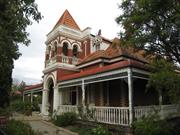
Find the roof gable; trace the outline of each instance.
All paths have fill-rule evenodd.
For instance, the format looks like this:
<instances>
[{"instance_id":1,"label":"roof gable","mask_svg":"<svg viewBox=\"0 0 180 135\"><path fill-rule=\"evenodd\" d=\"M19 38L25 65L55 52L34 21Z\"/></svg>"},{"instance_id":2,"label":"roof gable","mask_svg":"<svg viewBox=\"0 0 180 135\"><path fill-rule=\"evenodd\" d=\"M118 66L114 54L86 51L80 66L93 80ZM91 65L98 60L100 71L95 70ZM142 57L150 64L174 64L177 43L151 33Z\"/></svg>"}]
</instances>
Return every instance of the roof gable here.
<instances>
[{"instance_id":1,"label":"roof gable","mask_svg":"<svg viewBox=\"0 0 180 135\"><path fill-rule=\"evenodd\" d=\"M64 25L71 28L78 30L80 30L79 26L77 24L67 9L66 9L56 24L53 29L54 29L60 25Z\"/></svg>"},{"instance_id":2,"label":"roof gable","mask_svg":"<svg viewBox=\"0 0 180 135\"><path fill-rule=\"evenodd\" d=\"M100 58L108 59L112 59L114 58L123 56L126 57L139 60L140 61L147 63L149 61L142 55L144 55L144 51L142 50L137 51L132 47L123 47L121 44L119 39L115 38L110 46L105 50L103 50L97 51L87 56L77 65L81 65Z\"/></svg>"}]
</instances>

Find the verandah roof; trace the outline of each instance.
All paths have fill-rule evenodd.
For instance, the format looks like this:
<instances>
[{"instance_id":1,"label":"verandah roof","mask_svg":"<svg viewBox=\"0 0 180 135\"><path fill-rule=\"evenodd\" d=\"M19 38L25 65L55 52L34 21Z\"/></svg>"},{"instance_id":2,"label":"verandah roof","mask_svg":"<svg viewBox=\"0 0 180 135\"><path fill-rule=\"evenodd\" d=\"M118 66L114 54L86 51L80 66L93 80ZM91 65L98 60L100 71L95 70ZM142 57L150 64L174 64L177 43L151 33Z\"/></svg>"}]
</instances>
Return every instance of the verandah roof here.
<instances>
[{"instance_id":1,"label":"verandah roof","mask_svg":"<svg viewBox=\"0 0 180 135\"><path fill-rule=\"evenodd\" d=\"M133 76L134 78L138 78L147 79L149 75L149 73L143 64L139 62L132 60L125 60L127 61L122 61L117 63L102 67L98 67L98 68L85 71L62 77L59 82L58 84L60 88L70 87L75 86L81 85L83 80L85 84L105 81L117 79L123 78L127 78L128 74L128 68L133 68Z\"/></svg>"}]
</instances>

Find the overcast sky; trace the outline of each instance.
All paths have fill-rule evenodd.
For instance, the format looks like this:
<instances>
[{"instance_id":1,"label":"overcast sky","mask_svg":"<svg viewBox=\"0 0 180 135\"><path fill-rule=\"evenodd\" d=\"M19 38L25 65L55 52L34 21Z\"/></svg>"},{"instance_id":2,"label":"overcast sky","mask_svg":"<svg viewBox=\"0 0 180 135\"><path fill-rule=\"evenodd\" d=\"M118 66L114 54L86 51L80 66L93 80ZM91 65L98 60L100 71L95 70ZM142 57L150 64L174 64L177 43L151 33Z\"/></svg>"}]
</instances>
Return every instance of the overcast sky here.
<instances>
[{"instance_id":1,"label":"overcast sky","mask_svg":"<svg viewBox=\"0 0 180 135\"><path fill-rule=\"evenodd\" d=\"M26 29L30 34L29 39L30 37L31 42L30 46L26 47L24 46L20 46L20 51L22 55L15 63L15 67L13 71L13 77L20 81L24 81L28 84L33 84L41 82L42 78L42 71L44 67L45 46L46 36L52 29L62 14L67 9L73 17L81 29L82 30L87 27L91 27L92 29L91 33L96 35L99 29L103 30L102 31L102 35L107 38L112 39L118 36L118 31L119 33L120 28L115 21L115 18L120 14L120 10L118 9L118 5L122 0L36 0L37 5L38 3L38 8L44 17L39 23L34 23Z\"/></svg>"}]
</instances>

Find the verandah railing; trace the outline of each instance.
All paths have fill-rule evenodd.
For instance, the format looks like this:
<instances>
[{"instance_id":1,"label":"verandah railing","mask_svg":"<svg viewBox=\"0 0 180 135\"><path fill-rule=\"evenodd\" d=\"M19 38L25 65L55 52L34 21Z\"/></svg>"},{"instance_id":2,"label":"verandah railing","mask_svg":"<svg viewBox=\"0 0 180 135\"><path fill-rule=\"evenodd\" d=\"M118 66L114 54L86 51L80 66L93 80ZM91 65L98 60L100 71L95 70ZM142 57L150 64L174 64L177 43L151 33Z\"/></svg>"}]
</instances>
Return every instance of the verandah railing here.
<instances>
[{"instance_id":1,"label":"verandah railing","mask_svg":"<svg viewBox=\"0 0 180 135\"><path fill-rule=\"evenodd\" d=\"M167 117L168 115L175 114L178 112L177 109L176 105L159 105L161 106L157 105L152 105L154 106L138 106L134 108L135 118L138 119L144 117L142 116L146 116L148 115L157 112L155 113L159 114L160 117L163 118Z\"/></svg>"},{"instance_id":2,"label":"verandah railing","mask_svg":"<svg viewBox=\"0 0 180 135\"><path fill-rule=\"evenodd\" d=\"M127 107L104 107L92 106L88 108L93 111L92 115L93 119L89 119L89 121L96 121L102 123L112 124L119 125L129 125L129 108ZM177 113L177 110L175 105L163 105L161 106L139 106L134 108L134 113L135 119L139 119L143 117L143 116L147 116L147 115L155 112L156 110L162 118L169 116L168 115L173 113ZM61 114L67 112L74 112L78 114L79 113L78 108L77 106L67 105L60 105L59 108L58 113Z\"/></svg>"},{"instance_id":3,"label":"verandah railing","mask_svg":"<svg viewBox=\"0 0 180 135\"><path fill-rule=\"evenodd\" d=\"M102 107L92 106L94 107L89 107L90 110L92 110L92 118L94 119L88 119L91 121L95 121L103 123L113 124L120 125L128 125L129 123L129 112L128 107ZM60 104L58 113L61 114L67 112L71 112L80 113L78 112L78 108L77 106L65 105L61 105Z\"/></svg>"}]
</instances>

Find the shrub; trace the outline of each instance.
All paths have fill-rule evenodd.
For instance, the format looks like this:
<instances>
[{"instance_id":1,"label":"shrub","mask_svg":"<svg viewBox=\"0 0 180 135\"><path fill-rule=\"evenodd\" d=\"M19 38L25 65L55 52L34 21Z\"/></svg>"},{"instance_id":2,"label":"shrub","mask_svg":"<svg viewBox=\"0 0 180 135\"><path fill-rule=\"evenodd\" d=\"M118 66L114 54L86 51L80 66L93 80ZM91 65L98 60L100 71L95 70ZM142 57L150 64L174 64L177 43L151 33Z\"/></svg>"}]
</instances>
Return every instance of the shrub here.
<instances>
[{"instance_id":1,"label":"shrub","mask_svg":"<svg viewBox=\"0 0 180 135\"><path fill-rule=\"evenodd\" d=\"M108 129L109 128L104 127L100 125L96 126L98 127L92 129L92 135L110 135L110 133Z\"/></svg>"},{"instance_id":2,"label":"shrub","mask_svg":"<svg viewBox=\"0 0 180 135\"><path fill-rule=\"evenodd\" d=\"M26 124L20 121L12 120L10 120L7 125L4 129L4 131L5 131L7 135L36 135L36 133L34 132L29 124Z\"/></svg>"},{"instance_id":3,"label":"shrub","mask_svg":"<svg viewBox=\"0 0 180 135\"><path fill-rule=\"evenodd\" d=\"M0 116L10 116L11 115L11 111L10 108L0 108Z\"/></svg>"},{"instance_id":4,"label":"shrub","mask_svg":"<svg viewBox=\"0 0 180 135\"><path fill-rule=\"evenodd\" d=\"M13 100L15 101L11 102L11 107L13 111L19 112L23 110L24 110L24 102L21 100Z\"/></svg>"},{"instance_id":5,"label":"shrub","mask_svg":"<svg viewBox=\"0 0 180 135\"><path fill-rule=\"evenodd\" d=\"M32 115L32 106L30 102L24 102L24 108L23 113L26 115Z\"/></svg>"},{"instance_id":6,"label":"shrub","mask_svg":"<svg viewBox=\"0 0 180 135\"><path fill-rule=\"evenodd\" d=\"M32 113L32 106L30 102L24 102L19 100L15 100L17 101L14 101L11 105L12 110L17 112L22 113L26 115L31 115Z\"/></svg>"},{"instance_id":7,"label":"shrub","mask_svg":"<svg viewBox=\"0 0 180 135\"><path fill-rule=\"evenodd\" d=\"M68 112L61 115L57 116L56 115L53 121L55 125L60 126L65 126L72 125L77 119L77 115L74 113L72 112Z\"/></svg>"},{"instance_id":8,"label":"shrub","mask_svg":"<svg viewBox=\"0 0 180 135\"><path fill-rule=\"evenodd\" d=\"M33 101L32 108L33 111L40 111L39 103L37 101Z\"/></svg>"},{"instance_id":9,"label":"shrub","mask_svg":"<svg viewBox=\"0 0 180 135\"><path fill-rule=\"evenodd\" d=\"M144 117L140 120L136 121L133 123L134 135L171 135L173 128L171 124L165 120L160 120L160 119L157 115L153 114L155 115L150 115L146 117Z\"/></svg>"},{"instance_id":10,"label":"shrub","mask_svg":"<svg viewBox=\"0 0 180 135\"><path fill-rule=\"evenodd\" d=\"M95 120L96 122L96 119L94 117L95 109L91 108L87 105L88 106L84 107L81 105L79 106L78 107L78 111L79 117L83 120Z\"/></svg>"}]
</instances>

